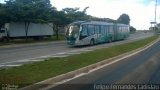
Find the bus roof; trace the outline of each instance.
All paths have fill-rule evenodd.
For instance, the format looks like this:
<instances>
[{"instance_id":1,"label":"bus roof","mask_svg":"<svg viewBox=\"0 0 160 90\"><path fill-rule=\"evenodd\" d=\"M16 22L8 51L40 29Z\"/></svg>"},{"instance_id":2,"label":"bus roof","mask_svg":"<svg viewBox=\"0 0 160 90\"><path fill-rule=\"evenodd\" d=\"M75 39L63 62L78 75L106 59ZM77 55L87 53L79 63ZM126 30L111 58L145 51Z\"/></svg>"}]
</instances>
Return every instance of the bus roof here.
<instances>
[{"instance_id":1,"label":"bus roof","mask_svg":"<svg viewBox=\"0 0 160 90\"><path fill-rule=\"evenodd\" d=\"M100 21L94 21L89 20L85 21L77 21L70 24L68 25L78 25L89 24L102 25L113 25L113 23L111 23Z\"/></svg>"},{"instance_id":2,"label":"bus roof","mask_svg":"<svg viewBox=\"0 0 160 90\"><path fill-rule=\"evenodd\" d=\"M100 25L114 25L114 23L112 23L101 21L93 21L90 20L86 21L77 21L70 24L68 25L82 25L87 24ZM129 25L116 23L116 25L121 26L127 26Z\"/></svg>"},{"instance_id":3,"label":"bus roof","mask_svg":"<svg viewBox=\"0 0 160 90\"><path fill-rule=\"evenodd\" d=\"M82 24L87 24L100 25L113 25L113 23L106 22L98 21L88 21L90 22L85 22L81 24L84 25Z\"/></svg>"}]
</instances>

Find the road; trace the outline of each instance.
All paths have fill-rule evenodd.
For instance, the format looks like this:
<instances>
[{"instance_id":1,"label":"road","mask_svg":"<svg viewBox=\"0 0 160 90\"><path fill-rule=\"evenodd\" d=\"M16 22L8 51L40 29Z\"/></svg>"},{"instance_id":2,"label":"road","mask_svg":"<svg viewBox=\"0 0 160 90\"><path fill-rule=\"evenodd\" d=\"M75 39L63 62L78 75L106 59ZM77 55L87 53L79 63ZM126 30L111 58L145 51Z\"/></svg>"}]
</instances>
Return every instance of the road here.
<instances>
[{"instance_id":1,"label":"road","mask_svg":"<svg viewBox=\"0 0 160 90\"><path fill-rule=\"evenodd\" d=\"M125 84L129 84L131 85L130 90L136 90L139 88L143 88L145 87L143 85L137 86L135 85L138 84L160 84L160 77L159 79L160 73L160 41L158 42L149 48L137 54L127 58L115 63L104 67L100 69L90 73L84 75L71 80L60 85L49 89L50 90L109 90L107 87L107 85L112 84L119 84L123 86ZM148 88L149 89L140 89L143 90L158 90L160 89L160 85L158 86L153 86L152 88L149 86L144 88ZM114 89L111 90L121 90L114 87ZM98 89L101 88L102 88L103 85L103 89ZM123 90L125 90L124 88ZM127 88L126 90L128 90Z\"/></svg>"},{"instance_id":2,"label":"road","mask_svg":"<svg viewBox=\"0 0 160 90\"><path fill-rule=\"evenodd\" d=\"M140 39L152 36L154 34L151 32L146 33L142 32L137 32L139 33L131 34L130 37L126 40L110 43L102 44L94 46L83 47L73 48L67 46L65 42L59 42L53 43L55 42L45 44L25 45L15 47L1 48L0 49L0 67L7 66L16 66L21 65L25 63L29 63L34 61L38 61L42 60L47 57L65 56L67 56L69 54L74 54L82 52L84 52L92 50L99 48L102 48L111 46L124 43L129 42Z\"/></svg>"}]
</instances>

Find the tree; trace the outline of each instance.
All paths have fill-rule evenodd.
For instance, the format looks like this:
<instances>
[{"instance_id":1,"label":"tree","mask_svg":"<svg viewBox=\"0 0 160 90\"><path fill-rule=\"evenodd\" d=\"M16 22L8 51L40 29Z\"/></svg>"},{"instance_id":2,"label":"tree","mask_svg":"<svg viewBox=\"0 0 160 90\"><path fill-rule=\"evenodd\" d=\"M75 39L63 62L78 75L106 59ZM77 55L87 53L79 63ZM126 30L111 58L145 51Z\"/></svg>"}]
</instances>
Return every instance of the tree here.
<instances>
[{"instance_id":1,"label":"tree","mask_svg":"<svg viewBox=\"0 0 160 90\"><path fill-rule=\"evenodd\" d=\"M129 15L125 14L124 14L120 15L120 16L117 20L118 23L126 24L129 25L130 23L130 19Z\"/></svg>"},{"instance_id":2,"label":"tree","mask_svg":"<svg viewBox=\"0 0 160 90\"><path fill-rule=\"evenodd\" d=\"M83 13L87 13L86 12L89 7L90 6L86 7L85 7L83 11Z\"/></svg>"},{"instance_id":3,"label":"tree","mask_svg":"<svg viewBox=\"0 0 160 90\"><path fill-rule=\"evenodd\" d=\"M52 26L54 33L55 31L57 41L59 39L58 34L59 36L59 31L58 27L63 26L63 27L71 22L70 21L67 17L66 19L66 14L62 11L58 11L52 10L50 19L50 23L51 21L53 25L53 28Z\"/></svg>"},{"instance_id":4,"label":"tree","mask_svg":"<svg viewBox=\"0 0 160 90\"><path fill-rule=\"evenodd\" d=\"M9 14L11 13L7 11L7 7L6 4L1 4L0 2L0 28L6 23L11 21L11 18L9 17L13 16Z\"/></svg>"},{"instance_id":5,"label":"tree","mask_svg":"<svg viewBox=\"0 0 160 90\"><path fill-rule=\"evenodd\" d=\"M132 33L136 32L136 28L135 28L132 26L130 26L130 32Z\"/></svg>"},{"instance_id":6,"label":"tree","mask_svg":"<svg viewBox=\"0 0 160 90\"><path fill-rule=\"evenodd\" d=\"M5 15L6 13L5 9L5 5L1 4L0 5L0 30L6 21Z\"/></svg>"},{"instance_id":7,"label":"tree","mask_svg":"<svg viewBox=\"0 0 160 90\"><path fill-rule=\"evenodd\" d=\"M66 18L69 20L71 21L69 22L74 22L72 21L76 20L77 15L76 17L76 15L79 9L80 8L64 8L62 11L66 14Z\"/></svg>"},{"instance_id":8,"label":"tree","mask_svg":"<svg viewBox=\"0 0 160 90\"><path fill-rule=\"evenodd\" d=\"M84 8L84 10L83 11L79 11L80 8L76 8L78 7L74 8L65 8L62 10L66 15L66 19L67 17L70 21L71 22L81 20L85 20L89 19L87 15L86 16L86 11L89 7Z\"/></svg>"},{"instance_id":9,"label":"tree","mask_svg":"<svg viewBox=\"0 0 160 90\"><path fill-rule=\"evenodd\" d=\"M79 11L79 8L65 8L61 11L57 11L53 6L53 8L51 12L51 17L50 22L54 23L53 24L53 29L56 35L56 39L58 39L58 34L59 30L58 27L63 27L70 23L74 21L81 20L87 20L88 18L89 17L85 14L86 12L86 10L90 7L86 7L83 11Z\"/></svg>"},{"instance_id":10,"label":"tree","mask_svg":"<svg viewBox=\"0 0 160 90\"><path fill-rule=\"evenodd\" d=\"M7 2L6 0L7 12L9 12L11 21L16 22L23 22L25 23L25 27L26 39L27 41L28 35L28 29L31 22L39 23L43 23L47 22L47 21L49 18L49 12L51 8L50 0L8 0Z\"/></svg>"}]
</instances>

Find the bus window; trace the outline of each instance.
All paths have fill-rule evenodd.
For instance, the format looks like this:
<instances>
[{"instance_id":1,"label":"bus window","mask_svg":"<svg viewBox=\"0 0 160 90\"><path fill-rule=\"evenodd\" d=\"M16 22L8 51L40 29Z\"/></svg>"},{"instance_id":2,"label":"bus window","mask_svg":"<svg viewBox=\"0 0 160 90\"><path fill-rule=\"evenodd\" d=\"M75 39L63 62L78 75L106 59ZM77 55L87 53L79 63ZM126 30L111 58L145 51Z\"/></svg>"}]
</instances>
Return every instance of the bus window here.
<instances>
[{"instance_id":1,"label":"bus window","mask_svg":"<svg viewBox=\"0 0 160 90\"><path fill-rule=\"evenodd\" d=\"M124 25L122 28L122 31L124 34L125 30Z\"/></svg>"},{"instance_id":2,"label":"bus window","mask_svg":"<svg viewBox=\"0 0 160 90\"><path fill-rule=\"evenodd\" d=\"M80 34L80 39L82 39L88 36L88 34L87 25L83 25L82 28L82 30Z\"/></svg>"},{"instance_id":3,"label":"bus window","mask_svg":"<svg viewBox=\"0 0 160 90\"><path fill-rule=\"evenodd\" d=\"M94 25L88 25L88 35L93 35L94 33Z\"/></svg>"},{"instance_id":4,"label":"bus window","mask_svg":"<svg viewBox=\"0 0 160 90\"><path fill-rule=\"evenodd\" d=\"M105 33L108 34L109 32L109 26L105 26Z\"/></svg>"},{"instance_id":5,"label":"bus window","mask_svg":"<svg viewBox=\"0 0 160 90\"><path fill-rule=\"evenodd\" d=\"M95 34L99 34L100 32L100 27L96 25L95 28Z\"/></svg>"},{"instance_id":6,"label":"bus window","mask_svg":"<svg viewBox=\"0 0 160 90\"><path fill-rule=\"evenodd\" d=\"M79 26L77 25L71 25L73 26L69 26L69 30L66 32L69 36L74 37L76 38L78 35L79 30Z\"/></svg>"},{"instance_id":7,"label":"bus window","mask_svg":"<svg viewBox=\"0 0 160 90\"><path fill-rule=\"evenodd\" d=\"M120 25L119 30L121 34L122 32L122 27Z\"/></svg>"},{"instance_id":8,"label":"bus window","mask_svg":"<svg viewBox=\"0 0 160 90\"><path fill-rule=\"evenodd\" d=\"M111 34L113 34L113 27L112 26L108 26L109 32Z\"/></svg>"},{"instance_id":9,"label":"bus window","mask_svg":"<svg viewBox=\"0 0 160 90\"><path fill-rule=\"evenodd\" d=\"M101 34L105 34L105 26L101 26Z\"/></svg>"}]
</instances>

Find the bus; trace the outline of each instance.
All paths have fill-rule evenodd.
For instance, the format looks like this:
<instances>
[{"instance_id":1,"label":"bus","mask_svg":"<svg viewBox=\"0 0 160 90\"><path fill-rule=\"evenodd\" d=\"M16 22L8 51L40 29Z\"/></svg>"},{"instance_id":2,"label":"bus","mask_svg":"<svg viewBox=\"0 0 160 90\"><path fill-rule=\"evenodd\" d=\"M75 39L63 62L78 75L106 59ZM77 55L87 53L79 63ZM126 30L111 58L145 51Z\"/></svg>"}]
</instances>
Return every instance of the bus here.
<instances>
[{"instance_id":1,"label":"bus","mask_svg":"<svg viewBox=\"0 0 160 90\"><path fill-rule=\"evenodd\" d=\"M74 22L68 25L68 29L66 30L66 34L67 44L70 45L74 46L87 45L94 45L100 43L110 42L120 40L127 39L125 38L129 37L129 25L115 23L111 23L99 21L76 21L78 22Z\"/></svg>"}]
</instances>

